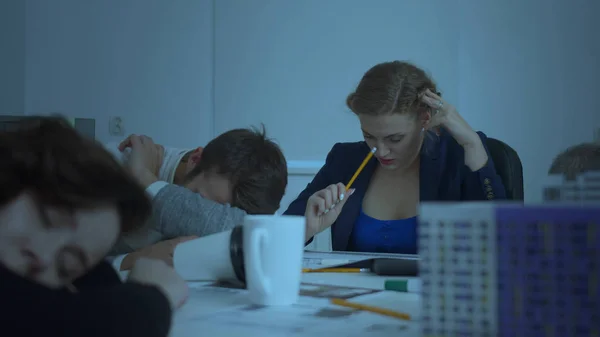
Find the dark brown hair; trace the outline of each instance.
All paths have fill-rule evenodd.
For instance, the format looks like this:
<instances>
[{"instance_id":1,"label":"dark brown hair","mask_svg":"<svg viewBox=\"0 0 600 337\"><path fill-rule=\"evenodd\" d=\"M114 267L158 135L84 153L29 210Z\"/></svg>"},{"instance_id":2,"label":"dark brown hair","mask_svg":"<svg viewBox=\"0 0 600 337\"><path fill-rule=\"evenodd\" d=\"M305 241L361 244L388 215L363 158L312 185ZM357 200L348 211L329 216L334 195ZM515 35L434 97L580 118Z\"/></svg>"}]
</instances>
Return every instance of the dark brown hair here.
<instances>
[{"instance_id":1,"label":"dark brown hair","mask_svg":"<svg viewBox=\"0 0 600 337\"><path fill-rule=\"evenodd\" d=\"M101 206L115 206L121 216L121 232L126 232L143 224L151 212L151 204L143 189L107 151L99 144L82 136L74 130L68 122L60 117L33 117L24 119L14 130L0 132L0 207L7 204L25 192L31 193L37 200L41 209L48 206L74 211L78 209L89 209Z\"/></svg>"},{"instance_id":2,"label":"dark brown hair","mask_svg":"<svg viewBox=\"0 0 600 337\"><path fill-rule=\"evenodd\" d=\"M560 153L554 160L549 170L549 174L563 174L567 180L572 180L576 179L578 175L590 171L595 171L600 172L600 144L596 143L584 143L571 147Z\"/></svg>"},{"instance_id":3,"label":"dark brown hair","mask_svg":"<svg viewBox=\"0 0 600 337\"><path fill-rule=\"evenodd\" d=\"M410 63L402 61L394 61L377 64L366 72L360 82L355 91L348 96L346 102L348 108L356 114L375 115L383 115L395 113L413 113L428 107L420 101L419 96L426 89L437 92L436 85L424 71L416 66Z\"/></svg>"},{"instance_id":4,"label":"dark brown hair","mask_svg":"<svg viewBox=\"0 0 600 337\"><path fill-rule=\"evenodd\" d=\"M264 125L261 130L253 129L235 129L224 133L217 137L207 144L202 153L202 158L198 165L191 171L186 179L188 182L202 172L213 172L226 176L231 182L233 186L232 206L240 208L250 214L273 214L278 210L287 185L287 165L286 160L279 146L266 137Z\"/></svg>"}]
</instances>

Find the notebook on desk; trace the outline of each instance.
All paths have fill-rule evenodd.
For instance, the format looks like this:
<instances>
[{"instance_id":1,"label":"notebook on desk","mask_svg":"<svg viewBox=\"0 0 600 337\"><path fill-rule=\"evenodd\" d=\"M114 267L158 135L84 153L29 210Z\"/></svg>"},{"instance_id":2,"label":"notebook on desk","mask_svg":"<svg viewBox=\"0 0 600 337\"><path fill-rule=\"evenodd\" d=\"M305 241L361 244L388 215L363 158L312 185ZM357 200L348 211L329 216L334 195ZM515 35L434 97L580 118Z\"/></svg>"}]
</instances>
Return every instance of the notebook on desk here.
<instances>
[{"instance_id":1,"label":"notebook on desk","mask_svg":"<svg viewBox=\"0 0 600 337\"><path fill-rule=\"evenodd\" d=\"M375 274L389 276L418 276L418 263L419 259L418 255L406 254L365 253L349 252L326 252L304 251L304 268L316 269L325 268L352 268L369 269Z\"/></svg>"}]
</instances>

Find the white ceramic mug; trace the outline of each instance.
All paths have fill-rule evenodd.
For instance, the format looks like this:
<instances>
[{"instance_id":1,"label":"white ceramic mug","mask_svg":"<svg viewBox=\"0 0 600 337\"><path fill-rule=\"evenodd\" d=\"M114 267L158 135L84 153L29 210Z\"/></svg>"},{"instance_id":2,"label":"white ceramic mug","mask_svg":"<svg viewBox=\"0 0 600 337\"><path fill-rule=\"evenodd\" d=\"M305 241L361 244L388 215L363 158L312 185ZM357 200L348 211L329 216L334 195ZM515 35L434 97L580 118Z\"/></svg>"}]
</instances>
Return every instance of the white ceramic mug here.
<instances>
[{"instance_id":1,"label":"white ceramic mug","mask_svg":"<svg viewBox=\"0 0 600 337\"><path fill-rule=\"evenodd\" d=\"M302 272L305 229L305 218L301 216L255 215L249 215L244 219L243 230L244 262L246 283L251 302L260 305L290 305L298 301Z\"/></svg>"}]
</instances>

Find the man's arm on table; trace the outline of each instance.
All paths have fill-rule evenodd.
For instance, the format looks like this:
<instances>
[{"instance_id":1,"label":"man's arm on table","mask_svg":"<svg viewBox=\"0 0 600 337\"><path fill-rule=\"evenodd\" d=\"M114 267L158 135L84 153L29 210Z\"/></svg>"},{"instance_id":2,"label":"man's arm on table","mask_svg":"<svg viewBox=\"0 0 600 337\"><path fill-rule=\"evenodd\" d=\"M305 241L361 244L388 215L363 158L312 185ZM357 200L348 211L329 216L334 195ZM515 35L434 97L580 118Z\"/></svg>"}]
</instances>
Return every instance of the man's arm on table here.
<instances>
[{"instance_id":1,"label":"man's arm on table","mask_svg":"<svg viewBox=\"0 0 600 337\"><path fill-rule=\"evenodd\" d=\"M166 239L182 236L188 236L193 235L201 237L231 229L237 225L241 225L246 214L243 210L227 205L220 204L205 198L198 194L193 192L186 188L171 184L167 184L159 181L154 183L148 187L149 194L156 191L153 201L153 216L158 227L156 229L164 235Z\"/></svg>"},{"instance_id":2,"label":"man's arm on table","mask_svg":"<svg viewBox=\"0 0 600 337\"><path fill-rule=\"evenodd\" d=\"M242 223L246 214L243 210L226 205L220 204L204 198L188 189L161 181L157 181L148 186L146 190L152 199L153 207L153 219L158 231L162 233L165 239L175 238L182 236L205 236L228 230ZM112 264L119 271L123 260L127 255L122 255L114 258Z\"/></svg>"}]
</instances>

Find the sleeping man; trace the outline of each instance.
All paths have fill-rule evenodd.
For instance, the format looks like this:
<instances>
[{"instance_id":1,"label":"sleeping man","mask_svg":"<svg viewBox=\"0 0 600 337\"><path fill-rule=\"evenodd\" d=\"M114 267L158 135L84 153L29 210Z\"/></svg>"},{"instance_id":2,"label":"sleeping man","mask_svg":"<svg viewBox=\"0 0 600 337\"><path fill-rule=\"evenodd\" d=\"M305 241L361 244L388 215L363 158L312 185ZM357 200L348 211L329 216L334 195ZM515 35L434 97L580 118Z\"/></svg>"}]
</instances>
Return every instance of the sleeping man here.
<instances>
[{"instance_id":1,"label":"sleeping man","mask_svg":"<svg viewBox=\"0 0 600 337\"><path fill-rule=\"evenodd\" d=\"M155 144L150 137L132 135L119 144L106 145L110 152L129 169L153 199L153 216L146 226L119 239L110 255L117 255L112 264L119 270L127 270L138 257L154 257L172 264L172 253L176 244L190 238L208 235L228 230L242 223L245 214L273 214L277 211L287 185L287 167L285 158L277 144L265 137L265 133L250 129L235 129L222 134L207 144L205 148L187 149L174 149Z\"/></svg>"}]
</instances>

